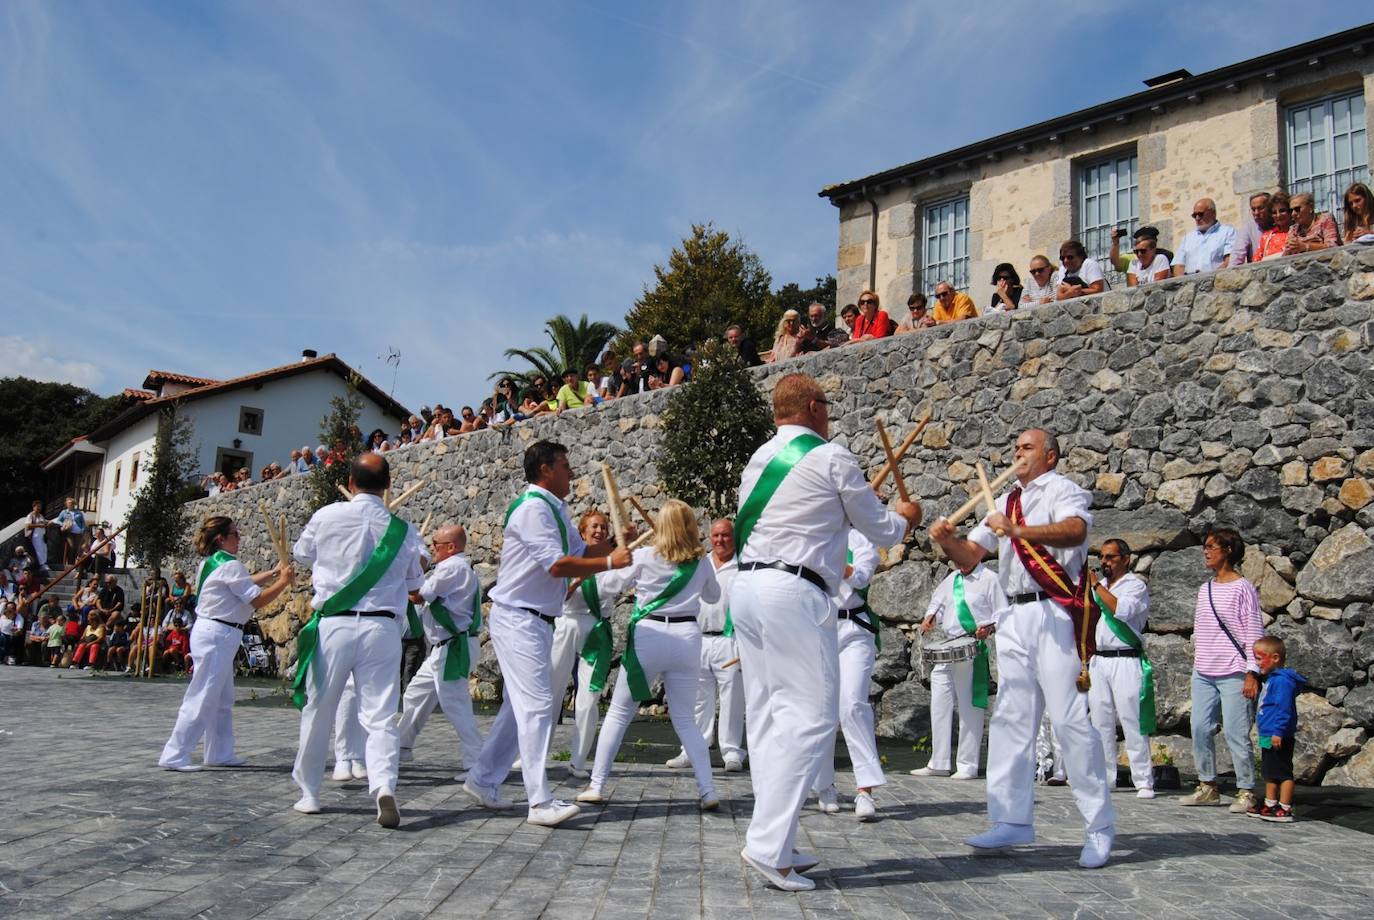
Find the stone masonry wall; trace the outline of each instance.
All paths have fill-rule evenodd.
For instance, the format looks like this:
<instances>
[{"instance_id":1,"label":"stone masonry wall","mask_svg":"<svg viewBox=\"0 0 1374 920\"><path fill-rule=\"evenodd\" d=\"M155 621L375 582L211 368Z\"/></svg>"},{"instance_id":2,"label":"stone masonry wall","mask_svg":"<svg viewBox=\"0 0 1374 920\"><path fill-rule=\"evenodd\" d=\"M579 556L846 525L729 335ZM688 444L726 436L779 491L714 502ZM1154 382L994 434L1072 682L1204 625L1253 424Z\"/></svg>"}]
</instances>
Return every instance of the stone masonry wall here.
<instances>
[{"instance_id":1,"label":"stone masonry wall","mask_svg":"<svg viewBox=\"0 0 1374 920\"><path fill-rule=\"evenodd\" d=\"M1153 595L1147 645L1159 678L1159 751L1191 770L1188 731L1192 617L1197 590L1207 577L1199 549L1202 532L1212 522L1238 527L1250 547L1242 570L1259 588L1268 629L1288 642L1291 664L1311 682L1300 701L1299 772L1306 782L1374 785L1374 532L1374 248L1345 248L994 316L823 353L756 372L765 393L784 372L804 371L817 377L832 399L832 435L874 470L882 455L872 430L878 414L899 437L928 404L935 418L902 467L930 522L965 499L975 460L998 472L1009 464L1014 436L1026 427L1045 426L1059 434L1064 452L1060 470L1094 493L1093 547L1111 535L1127 539ZM602 459L612 463L623 491L654 507L662 498L653 460L668 392L661 392L390 454L397 491L422 477L430 484L405 508L409 520L463 521L484 585L493 581L501 512L519 488L521 451L538 437L569 444L577 477L569 500L575 515L604 499L597 470ZM929 731L928 693L909 634L946 569L923 534L888 554L872 588L872 602L890 627L871 687L882 736L914 740ZM302 480L286 480L196 502L195 517L224 512L245 522L242 554L253 568L271 563L256 504L261 500L289 515L293 538L304 524L308 487ZM303 590L264 622L286 665ZM473 680L474 693L490 697L500 680L488 653Z\"/></svg>"}]
</instances>

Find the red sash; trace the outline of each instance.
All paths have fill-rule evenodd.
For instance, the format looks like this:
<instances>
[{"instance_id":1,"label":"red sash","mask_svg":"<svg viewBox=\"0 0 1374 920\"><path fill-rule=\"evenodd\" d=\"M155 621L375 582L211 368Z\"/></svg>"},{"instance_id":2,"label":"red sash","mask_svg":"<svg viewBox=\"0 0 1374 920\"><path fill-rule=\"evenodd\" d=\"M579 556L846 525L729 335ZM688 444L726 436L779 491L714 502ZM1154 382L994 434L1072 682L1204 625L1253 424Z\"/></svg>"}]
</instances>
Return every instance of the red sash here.
<instances>
[{"instance_id":1,"label":"red sash","mask_svg":"<svg viewBox=\"0 0 1374 920\"><path fill-rule=\"evenodd\" d=\"M1085 576L1078 584L1044 546L1022 539L1013 539L1012 544L1022 564L1038 585L1066 610L1073 624L1080 660L1085 664L1095 651L1095 630L1100 613L1094 604L1088 602L1089 581ZM1022 490L1018 485L1009 493L1007 503L1007 517L1018 526L1025 524L1021 501Z\"/></svg>"}]
</instances>

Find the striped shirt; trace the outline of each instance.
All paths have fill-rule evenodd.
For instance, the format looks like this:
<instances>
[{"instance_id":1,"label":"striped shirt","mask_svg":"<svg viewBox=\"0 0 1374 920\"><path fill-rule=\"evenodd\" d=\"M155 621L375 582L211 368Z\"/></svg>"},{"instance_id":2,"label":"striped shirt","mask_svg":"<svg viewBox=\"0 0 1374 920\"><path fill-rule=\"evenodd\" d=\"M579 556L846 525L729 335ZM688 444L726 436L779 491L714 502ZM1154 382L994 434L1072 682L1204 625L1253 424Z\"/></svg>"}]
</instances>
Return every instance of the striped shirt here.
<instances>
[{"instance_id":1,"label":"striped shirt","mask_svg":"<svg viewBox=\"0 0 1374 920\"><path fill-rule=\"evenodd\" d=\"M1220 677L1259 671L1253 652L1253 644L1265 634L1258 594L1252 583L1242 577L1229 582L1210 581L1200 587L1195 612L1193 637L1195 648L1194 668L1199 674L1209 677ZM1218 623L1218 615L1244 650L1244 657L1238 654L1236 648ZM1216 616L1211 606L1215 604Z\"/></svg>"}]
</instances>

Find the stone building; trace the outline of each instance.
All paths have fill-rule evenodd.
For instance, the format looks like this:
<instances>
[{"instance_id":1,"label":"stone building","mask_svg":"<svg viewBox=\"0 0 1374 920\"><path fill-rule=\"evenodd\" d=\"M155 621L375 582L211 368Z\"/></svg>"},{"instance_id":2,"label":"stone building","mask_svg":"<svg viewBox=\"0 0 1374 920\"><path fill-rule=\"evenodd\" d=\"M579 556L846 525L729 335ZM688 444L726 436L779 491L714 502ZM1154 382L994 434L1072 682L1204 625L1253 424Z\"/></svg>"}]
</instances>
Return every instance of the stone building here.
<instances>
[{"instance_id":1,"label":"stone building","mask_svg":"<svg viewBox=\"0 0 1374 920\"><path fill-rule=\"evenodd\" d=\"M981 310L991 301L993 268L1000 262L1012 262L1024 278L1030 257L1040 252L1056 262L1059 245L1066 239L1080 239L1095 258L1107 255L1112 227L1156 226L1161 232L1160 245L1172 250L1192 227L1191 206L1201 196L1215 199L1220 221L1236 226L1248 216L1248 196L1278 187L1315 193L1318 209L1339 209L1342 194L1352 181L1368 181L1373 136L1366 131L1365 98L1374 91L1374 23L1197 75L1181 70L1145 81L1147 90L864 177L828 186L819 193L839 208L837 303L854 303L862 289L873 288L894 320L906 315L906 300L914 290L930 294L941 279L969 292Z\"/></svg>"}]
</instances>

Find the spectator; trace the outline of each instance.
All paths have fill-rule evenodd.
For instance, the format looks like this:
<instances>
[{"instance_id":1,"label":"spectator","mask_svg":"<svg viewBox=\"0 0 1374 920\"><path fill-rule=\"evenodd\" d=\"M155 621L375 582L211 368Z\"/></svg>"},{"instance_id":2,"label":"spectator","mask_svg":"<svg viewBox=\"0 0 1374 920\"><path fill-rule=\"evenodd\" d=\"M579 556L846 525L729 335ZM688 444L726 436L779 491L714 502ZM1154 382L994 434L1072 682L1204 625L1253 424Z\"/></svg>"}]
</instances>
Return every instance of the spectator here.
<instances>
[{"instance_id":1,"label":"spectator","mask_svg":"<svg viewBox=\"0 0 1374 920\"><path fill-rule=\"evenodd\" d=\"M1055 284L1053 280L1054 267L1046 256L1038 254L1031 259L1028 269L1028 280L1021 297L1021 307L1028 307L1051 303L1055 298Z\"/></svg>"},{"instance_id":2,"label":"spectator","mask_svg":"<svg viewBox=\"0 0 1374 920\"><path fill-rule=\"evenodd\" d=\"M552 411L550 406L551 396L548 390L546 378L541 375L536 375L528 389L524 393L520 409L521 413L527 417L532 417Z\"/></svg>"},{"instance_id":3,"label":"spectator","mask_svg":"<svg viewBox=\"0 0 1374 920\"><path fill-rule=\"evenodd\" d=\"M244 488L253 484L250 471L246 466L236 469L234 475L234 483L235 489L239 489Z\"/></svg>"},{"instance_id":4,"label":"spectator","mask_svg":"<svg viewBox=\"0 0 1374 920\"><path fill-rule=\"evenodd\" d=\"M70 660L78 644L84 628L84 620L69 613L64 625L63 640L64 659L66 664L71 664ZM96 616L93 612L90 616Z\"/></svg>"},{"instance_id":5,"label":"spectator","mask_svg":"<svg viewBox=\"0 0 1374 920\"><path fill-rule=\"evenodd\" d=\"M107 634L104 619L100 613L96 612L91 615L78 643L69 668L73 669L86 662L84 670L90 670L96 666L99 661L99 656Z\"/></svg>"},{"instance_id":6,"label":"spectator","mask_svg":"<svg viewBox=\"0 0 1374 920\"><path fill-rule=\"evenodd\" d=\"M314 453L315 463L316 466L322 468L329 466L331 461L329 449L323 445L318 445L315 449Z\"/></svg>"},{"instance_id":7,"label":"spectator","mask_svg":"<svg viewBox=\"0 0 1374 920\"><path fill-rule=\"evenodd\" d=\"M115 574L108 574L105 579L104 585L99 589L96 607L96 612L102 621L111 616L122 616L125 608L125 592L118 584Z\"/></svg>"},{"instance_id":8,"label":"spectator","mask_svg":"<svg viewBox=\"0 0 1374 920\"><path fill-rule=\"evenodd\" d=\"M17 600L18 592L15 583L11 578L11 573L7 566L6 568L0 571L0 605L6 602Z\"/></svg>"},{"instance_id":9,"label":"spectator","mask_svg":"<svg viewBox=\"0 0 1374 920\"><path fill-rule=\"evenodd\" d=\"M177 619L163 638L163 661L181 671L188 671L191 666L190 636L185 626L185 620Z\"/></svg>"},{"instance_id":10,"label":"spectator","mask_svg":"<svg viewBox=\"0 0 1374 920\"><path fill-rule=\"evenodd\" d=\"M463 406L460 411L461 419L459 427L459 433L469 433L477 431L487 427L486 419L476 413L471 406Z\"/></svg>"},{"instance_id":11,"label":"spectator","mask_svg":"<svg viewBox=\"0 0 1374 920\"><path fill-rule=\"evenodd\" d=\"M1024 291L1019 275L1011 263L1006 262L996 265L991 282L995 287L989 306L989 312L1009 312L1017 309Z\"/></svg>"},{"instance_id":12,"label":"spectator","mask_svg":"<svg viewBox=\"0 0 1374 920\"><path fill-rule=\"evenodd\" d=\"M1285 255L1292 221L1292 211L1288 195L1281 190L1271 196L1270 204L1272 225L1262 233L1255 258L1256 262Z\"/></svg>"},{"instance_id":13,"label":"spectator","mask_svg":"<svg viewBox=\"0 0 1374 920\"><path fill-rule=\"evenodd\" d=\"M1291 254L1309 252L1338 246L1340 242L1340 235L1332 215L1326 212L1318 214L1315 210L1313 194L1304 192L1292 196L1291 202L1293 222L1285 252Z\"/></svg>"},{"instance_id":14,"label":"spectator","mask_svg":"<svg viewBox=\"0 0 1374 920\"><path fill-rule=\"evenodd\" d=\"M895 334L899 335L905 334L936 325L934 318L928 313L928 298L922 293L917 292L909 296L907 303L909 314L897 327Z\"/></svg>"},{"instance_id":15,"label":"spectator","mask_svg":"<svg viewBox=\"0 0 1374 920\"><path fill-rule=\"evenodd\" d=\"M72 496L64 499L64 510L60 512L56 519L64 540L63 565L70 565L78 558L86 530L86 522L83 512L76 507L76 501Z\"/></svg>"},{"instance_id":16,"label":"spectator","mask_svg":"<svg viewBox=\"0 0 1374 920\"><path fill-rule=\"evenodd\" d=\"M859 308L854 304L847 304L840 310L840 317L846 328L850 341L852 341L859 317Z\"/></svg>"},{"instance_id":17,"label":"spectator","mask_svg":"<svg viewBox=\"0 0 1374 920\"><path fill-rule=\"evenodd\" d=\"M7 600L0 609L0 658L6 665L15 665L22 660L25 635L24 620L15 602Z\"/></svg>"},{"instance_id":18,"label":"spectator","mask_svg":"<svg viewBox=\"0 0 1374 920\"><path fill-rule=\"evenodd\" d=\"M752 339L744 337L742 328L738 325L731 325L726 329L725 336L727 343L736 349L745 365L749 367L755 367L760 366L764 363L758 353L757 348Z\"/></svg>"},{"instance_id":19,"label":"spectator","mask_svg":"<svg viewBox=\"0 0 1374 920\"><path fill-rule=\"evenodd\" d=\"M92 537L91 554L94 570L97 575L103 575L113 569L115 564L115 548L114 541L108 538L107 529L108 525L103 522L96 527Z\"/></svg>"},{"instance_id":20,"label":"spectator","mask_svg":"<svg viewBox=\"0 0 1374 920\"><path fill-rule=\"evenodd\" d=\"M654 390L675 386L683 382L685 378L684 370L677 361L665 352L654 358L648 376L649 388Z\"/></svg>"},{"instance_id":21,"label":"spectator","mask_svg":"<svg viewBox=\"0 0 1374 920\"><path fill-rule=\"evenodd\" d=\"M1133 252L1129 252L1123 256L1120 252L1120 239L1126 235L1126 231L1122 229L1112 230L1112 236L1108 261L1111 268L1124 274L1128 271L1130 263L1135 257ZM1175 255L1169 250L1158 246L1159 230L1152 226L1145 226L1139 228L1131 234L1133 246L1146 239L1150 240L1157 251L1165 256L1172 263Z\"/></svg>"},{"instance_id":22,"label":"spectator","mask_svg":"<svg viewBox=\"0 0 1374 920\"><path fill-rule=\"evenodd\" d=\"M1364 182L1356 182L1349 187L1343 199L1343 211L1344 215L1342 241L1347 244L1356 242L1367 243L1371 241L1368 237L1374 237L1374 194Z\"/></svg>"},{"instance_id":23,"label":"spectator","mask_svg":"<svg viewBox=\"0 0 1374 920\"><path fill-rule=\"evenodd\" d=\"M46 662L49 668L59 667L63 654L63 639L68 619L68 614L61 614L50 623L46 635L45 648Z\"/></svg>"},{"instance_id":24,"label":"spectator","mask_svg":"<svg viewBox=\"0 0 1374 920\"><path fill-rule=\"evenodd\" d=\"M178 620L187 621L190 617L184 597L174 597L166 608L166 612L163 617L160 626L161 630L165 632Z\"/></svg>"},{"instance_id":25,"label":"spectator","mask_svg":"<svg viewBox=\"0 0 1374 920\"><path fill-rule=\"evenodd\" d=\"M493 421L499 424L506 424L514 422L525 418L520 412L514 382L509 378L503 378L497 383L492 397Z\"/></svg>"},{"instance_id":26,"label":"spectator","mask_svg":"<svg viewBox=\"0 0 1374 920\"><path fill-rule=\"evenodd\" d=\"M948 282L942 281L937 284L935 289L936 303L933 313L933 319L936 324L949 323L965 319L976 318L979 314L971 298L966 294L955 291Z\"/></svg>"},{"instance_id":27,"label":"spectator","mask_svg":"<svg viewBox=\"0 0 1374 920\"><path fill-rule=\"evenodd\" d=\"M91 611L95 610L98 603L100 580L99 576L94 576L78 588L73 597L72 606L78 614L80 622L84 624Z\"/></svg>"},{"instance_id":28,"label":"spectator","mask_svg":"<svg viewBox=\"0 0 1374 920\"><path fill-rule=\"evenodd\" d=\"M858 302L859 314L851 333L851 341L863 341L892 336L895 331L895 325L886 312L879 309L879 294L865 289L861 294Z\"/></svg>"},{"instance_id":29,"label":"spectator","mask_svg":"<svg viewBox=\"0 0 1374 920\"><path fill-rule=\"evenodd\" d=\"M1107 288L1104 272L1097 260L1088 257L1086 251L1081 242L1074 240L1067 240L1061 246L1059 254L1061 267L1051 278L1055 288L1055 299L1061 301L1083 296L1101 293Z\"/></svg>"},{"instance_id":30,"label":"spectator","mask_svg":"<svg viewBox=\"0 0 1374 920\"><path fill-rule=\"evenodd\" d=\"M1251 195L1249 202L1250 215L1244 222L1243 227L1237 229L1229 265L1236 266L1257 261L1261 236L1272 227L1271 195L1265 191Z\"/></svg>"},{"instance_id":31,"label":"spectator","mask_svg":"<svg viewBox=\"0 0 1374 920\"><path fill-rule=\"evenodd\" d=\"M390 450L391 446L383 429L377 428L372 431L368 436L365 450L369 452L378 453L384 453Z\"/></svg>"},{"instance_id":32,"label":"spectator","mask_svg":"<svg viewBox=\"0 0 1374 920\"><path fill-rule=\"evenodd\" d=\"M1185 236L1171 266L1174 277L1213 271L1226 267L1236 246L1236 231L1231 227L1217 221L1215 202L1209 198L1202 198L1195 203L1191 215L1197 225Z\"/></svg>"},{"instance_id":33,"label":"spectator","mask_svg":"<svg viewBox=\"0 0 1374 920\"><path fill-rule=\"evenodd\" d=\"M793 358L798 354L801 346L800 330L800 315L795 309L787 309L778 323L769 363L776 363Z\"/></svg>"},{"instance_id":34,"label":"spectator","mask_svg":"<svg viewBox=\"0 0 1374 920\"><path fill-rule=\"evenodd\" d=\"M587 365L585 369L585 378L590 385L593 393L602 401L612 398L609 389L609 378L603 375L598 364L594 362Z\"/></svg>"},{"instance_id":35,"label":"spectator","mask_svg":"<svg viewBox=\"0 0 1374 920\"><path fill-rule=\"evenodd\" d=\"M1299 718L1296 702L1299 693L1306 686L1306 679L1297 672L1285 666L1286 649L1282 639L1267 635L1256 642L1253 651L1264 678L1256 721L1263 776L1266 782L1265 801L1263 807L1256 802L1248 811L1249 816L1277 823L1293 822L1292 804L1295 782L1293 763L1294 749Z\"/></svg>"},{"instance_id":36,"label":"spectator","mask_svg":"<svg viewBox=\"0 0 1374 920\"><path fill-rule=\"evenodd\" d=\"M183 601L187 609L193 609L195 601L195 593L184 572L175 569L169 592L174 603L178 598Z\"/></svg>"},{"instance_id":37,"label":"spectator","mask_svg":"<svg viewBox=\"0 0 1374 920\"><path fill-rule=\"evenodd\" d=\"M560 413L564 410L582 408L599 400L591 384L585 381L580 380L578 370L574 367L568 367L563 373L563 384L558 390L554 401L556 412Z\"/></svg>"},{"instance_id":38,"label":"spectator","mask_svg":"<svg viewBox=\"0 0 1374 920\"><path fill-rule=\"evenodd\" d=\"M1213 528L1203 540L1203 562L1215 575L1199 589L1194 617L1194 665L1192 679L1191 730L1194 761L1200 779L1196 791L1178 801L1185 806L1221 805L1218 787L1214 737L1221 722L1236 774L1237 794L1229 810L1243 815L1254 802L1254 758L1250 735L1259 683L1259 668L1250 651L1264 634L1258 592L1237 570L1246 551L1238 532L1227 528Z\"/></svg>"},{"instance_id":39,"label":"spectator","mask_svg":"<svg viewBox=\"0 0 1374 920\"><path fill-rule=\"evenodd\" d=\"M41 666L44 662L44 654L49 630L53 622L45 607L42 613L32 617L32 621L25 644L26 663L32 666Z\"/></svg>"},{"instance_id":40,"label":"spectator","mask_svg":"<svg viewBox=\"0 0 1374 920\"><path fill-rule=\"evenodd\" d=\"M47 540L49 523L42 511L42 501L35 500L32 504L31 513L25 518L24 535L32 547L33 555L38 571L45 577L47 572L48 545Z\"/></svg>"},{"instance_id":41,"label":"spectator","mask_svg":"<svg viewBox=\"0 0 1374 920\"><path fill-rule=\"evenodd\" d=\"M1127 267L1127 287L1134 287L1153 282L1165 280L1170 276L1170 262L1167 256L1159 252L1155 238L1146 236L1135 239L1133 250L1134 255Z\"/></svg>"},{"instance_id":42,"label":"spectator","mask_svg":"<svg viewBox=\"0 0 1374 920\"><path fill-rule=\"evenodd\" d=\"M842 344L848 340L848 335L827 318L826 306L814 301L807 309L807 322L803 325L801 347L802 353L811 353Z\"/></svg>"},{"instance_id":43,"label":"spectator","mask_svg":"<svg viewBox=\"0 0 1374 920\"><path fill-rule=\"evenodd\" d=\"M299 469L300 463L300 449L293 449L290 454L289 462L286 467L286 471L288 475L295 475L302 471Z\"/></svg>"},{"instance_id":44,"label":"spectator","mask_svg":"<svg viewBox=\"0 0 1374 920\"><path fill-rule=\"evenodd\" d=\"M650 389L649 377L653 362L647 346L643 341L636 341L632 347L632 374L626 379L631 381L631 393L641 393L646 392Z\"/></svg>"},{"instance_id":45,"label":"spectator","mask_svg":"<svg viewBox=\"0 0 1374 920\"><path fill-rule=\"evenodd\" d=\"M106 642L106 668L117 671L129 671L128 665L130 653L130 637L125 622L121 619L115 621L110 625Z\"/></svg>"}]
</instances>

